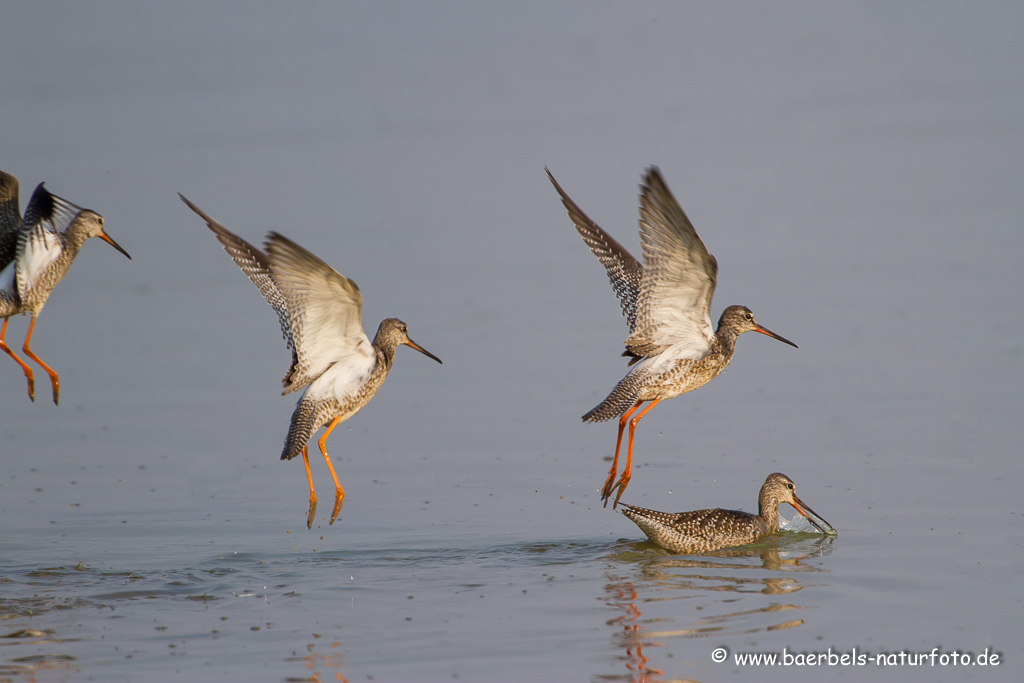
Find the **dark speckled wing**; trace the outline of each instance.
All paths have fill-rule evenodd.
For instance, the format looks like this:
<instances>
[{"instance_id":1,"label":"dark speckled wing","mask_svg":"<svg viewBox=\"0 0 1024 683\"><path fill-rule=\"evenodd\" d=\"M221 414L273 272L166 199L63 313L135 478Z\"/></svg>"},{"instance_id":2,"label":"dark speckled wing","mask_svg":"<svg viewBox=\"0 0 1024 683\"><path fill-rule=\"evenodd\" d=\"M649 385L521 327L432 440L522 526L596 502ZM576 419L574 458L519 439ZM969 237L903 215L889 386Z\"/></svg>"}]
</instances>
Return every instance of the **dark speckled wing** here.
<instances>
[{"instance_id":1,"label":"dark speckled wing","mask_svg":"<svg viewBox=\"0 0 1024 683\"><path fill-rule=\"evenodd\" d=\"M293 375L298 361L292 336L290 316L286 300L271 275L270 264L267 255L258 248L231 232L179 193L179 198L204 220L220 242L227 253L259 290L261 294L278 315L283 337L292 353L292 361L291 366L283 381L287 393L300 387L291 387L290 379Z\"/></svg>"},{"instance_id":2,"label":"dark speckled wing","mask_svg":"<svg viewBox=\"0 0 1024 683\"><path fill-rule=\"evenodd\" d=\"M0 170L0 271L7 267L14 259L17 252L17 238L21 225L21 218L19 202L19 183L16 177Z\"/></svg>"},{"instance_id":3,"label":"dark speckled wing","mask_svg":"<svg viewBox=\"0 0 1024 683\"><path fill-rule=\"evenodd\" d=\"M636 323L636 307L640 294L643 275L643 266L621 245L586 215L561 187L548 169L545 169L550 180L561 197L563 204L581 237L606 270L612 287L619 300L623 315L627 318L628 332L633 333Z\"/></svg>"},{"instance_id":4,"label":"dark speckled wing","mask_svg":"<svg viewBox=\"0 0 1024 683\"><path fill-rule=\"evenodd\" d=\"M81 207L52 194L45 189L44 183L39 183L26 206L21 228L18 233L16 258L18 265L16 276L18 292L25 307L36 312L41 308L49 292L61 278L64 272L56 273L49 267L61 258L63 248L62 235L85 210ZM70 258L65 258L63 272L70 264Z\"/></svg>"}]
</instances>

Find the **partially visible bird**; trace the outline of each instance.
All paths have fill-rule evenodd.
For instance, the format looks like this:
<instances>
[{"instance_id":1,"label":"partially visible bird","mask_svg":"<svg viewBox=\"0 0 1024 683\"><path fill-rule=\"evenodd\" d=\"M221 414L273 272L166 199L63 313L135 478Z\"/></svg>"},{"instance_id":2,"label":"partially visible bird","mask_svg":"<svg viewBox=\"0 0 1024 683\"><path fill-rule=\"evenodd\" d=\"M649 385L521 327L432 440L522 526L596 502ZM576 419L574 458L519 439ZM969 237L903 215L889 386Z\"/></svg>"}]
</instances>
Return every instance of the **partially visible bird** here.
<instances>
[{"instance_id":1,"label":"partially visible bird","mask_svg":"<svg viewBox=\"0 0 1024 683\"><path fill-rule=\"evenodd\" d=\"M31 196L23 219L19 210L19 184L16 176L0 171L0 316L4 321L0 331L0 348L20 365L27 379L29 397L33 402L35 397L33 370L9 348L4 339L9 318L18 313L30 313L32 317L22 350L45 370L50 377L54 403L59 404L60 376L31 350L30 343L36 320L54 287L62 280L85 241L92 236L101 238L130 259L129 254L103 231L104 218L95 212L81 207L49 193L41 182Z\"/></svg>"},{"instance_id":2,"label":"partially visible bird","mask_svg":"<svg viewBox=\"0 0 1024 683\"><path fill-rule=\"evenodd\" d=\"M292 417L281 460L289 460L302 454L311 488L307 528L311 528L318 503L308 458L308 441L319 428L330 423L317 443L336 484L336 497L330 524L334 523L340 511L345 494L326 450L326 440L336 426L353 416L373 398L391 370L398 345L406 344L441 364L441 360L409 339L406 323L393 317L382 321L371 345L361 325L362 296L355 282L345 277L309 251L276 232L269 232L262 251L228 230L179 193L182 200L205 221L234 261L257 287L278 315L285 340L292 353L291 365L283 380L283 396L304 388Z\"/></svg>"},{"instance_id":3,"label":"partially visible bird","mask_svg":"<svg viewBox=\"0 0 1024 683\"><path fill-rule=\"evenodd\" d=\"M655 167L649 168L641 185L639 226L644 260L643 265L583 212L547 172L579 234L605 268L628 324L630 335L624 342L631 369L604 401L582 417L585 422L598 422L620 417L614 460L601 493L605 506L615 489L614 509L630 480L634 434L637 424L658 402L698 389L724 371L732 359L738 335L753 330L795 347L793 343L759 325L748 307L730 306L723 311L716 331L711 328L710 305L716 283L717 265ZM626 465L617 483L619 450L627 420L629 428ZM630 421L632 413L648 400L649 404Z\"/></svg>"},{"instance_id":4,"label":"partially visible bird","mask_svg":"<svg viewBox=\"0 0 1024 683\"><path fill-rule=\"evenodd\" d=\"M665 513L625 504L622 513L636 524L652 542L668 550L685 554L705 552L729 547L754 543L778 530L778 506L783 503L790 504L824 535L835 535L836 531L796 496L794 482L782 473L773 473L768 476L759 493L758 515L733 510L711 509L677 513Z\"/></svg>"}]
</instances>

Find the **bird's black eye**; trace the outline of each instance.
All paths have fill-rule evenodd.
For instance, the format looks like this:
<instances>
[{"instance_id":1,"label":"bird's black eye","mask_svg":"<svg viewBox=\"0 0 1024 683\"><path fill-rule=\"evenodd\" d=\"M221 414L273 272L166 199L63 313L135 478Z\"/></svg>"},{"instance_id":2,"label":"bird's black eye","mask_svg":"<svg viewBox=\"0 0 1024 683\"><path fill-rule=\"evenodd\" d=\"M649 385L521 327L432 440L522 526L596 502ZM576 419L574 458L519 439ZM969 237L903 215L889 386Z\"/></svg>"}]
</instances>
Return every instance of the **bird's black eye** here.
<instances>
[{"instance_id":1,"label":"bird's black eye","mask_svg":"<svg viewBox=\"0 0 1024 683\"><path fill-rule=\"evenodd\" d=\"M749 320L752 320L753 318L752 314L748 312L748 313L745 314L745 318Z\"/></svg>"},{"instance_id":2,"label":"bird's black eye","mask_svg":"<svg viewBox=\"0 0 1024 683\"><path fill-rule=\"evenodd\" d=\"M793 490L794 488L794 484L792 483L787 484L787 485L790 490Z\"/></svg>"},{"instance_id":3,"label":"bird's black eye","mask_svg":"<svg viewBox=\"0 0 1024 683\"><path fill-rule=\"evenodd\" d=\"M407 326L403 325L401 329L402 332L407 332Z\"/></svg>"}]
</instances>

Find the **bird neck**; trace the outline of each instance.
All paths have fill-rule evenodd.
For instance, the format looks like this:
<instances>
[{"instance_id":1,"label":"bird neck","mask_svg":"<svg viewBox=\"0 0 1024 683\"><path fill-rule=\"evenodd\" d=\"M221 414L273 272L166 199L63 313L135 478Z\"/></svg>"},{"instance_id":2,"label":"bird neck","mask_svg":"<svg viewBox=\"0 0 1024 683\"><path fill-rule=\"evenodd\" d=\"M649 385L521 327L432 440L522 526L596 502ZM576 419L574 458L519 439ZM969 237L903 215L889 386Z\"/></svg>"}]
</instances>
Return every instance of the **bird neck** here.
<instances>
[{"instance_id":1,"label":"bird neck","mask_svg":"<svg viewBox=\"0 0 1024 683\"><path fill-rule=\"evenodd\" d=\"M727 364L735 351L736 340L738 336L731 327L724 325L720 322L715 335L716 339L717 352L722 355Z\"/></svg>"},{"instance_id":2,"label":"bird neck","mask_svg":"<svg viewBox=\"0 0 1024 683\"><path fill-rule=\"evenodd\" d=\"M372 343L372 345L376 352L378 366L383 368L386 372L390 370L393 363L397 345L385 337L383 337L379 329Z\"/></svg>"},{"instance_id":3,"label":"bird neck","mask_svg":"<svg viewBox=\"0 0 1024 683\"><path fill-rule=\"evenodd\" d=\"M764 521L768 528L768 533L774 533L778 527L778 508L779 502L770 494L766 492L762 492L759 498L759 517Z\"/></svg>"},{"instance_id":4,"label":"bird neck","mask_svg":"<svg viewBox=\"0 0 1024 683\"><path fill-rule=\"evenodd\" d=\"M89 236L84 225L75 219L61 235L62 239L64 243L62 251L72 256L76 255L83 245Z\"/></svg>"}]
</instances>

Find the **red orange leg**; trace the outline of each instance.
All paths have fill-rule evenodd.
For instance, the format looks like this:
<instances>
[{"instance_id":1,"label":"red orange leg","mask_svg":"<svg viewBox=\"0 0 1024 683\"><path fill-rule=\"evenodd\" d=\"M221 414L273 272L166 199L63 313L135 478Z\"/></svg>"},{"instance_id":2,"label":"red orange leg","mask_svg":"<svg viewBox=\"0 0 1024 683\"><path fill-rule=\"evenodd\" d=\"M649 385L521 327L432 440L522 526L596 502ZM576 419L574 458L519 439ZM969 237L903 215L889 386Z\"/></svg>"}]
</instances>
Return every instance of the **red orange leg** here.
<instances>
[{"instance_id":1,"label":"red orange leg","mask_svg":"<svg viewBox=\"0 0 1024 683\"><path fill-rule=\"evenodd\" d=\"M608 498L610 497L615 479L618 472L617 467L623 432L630 415L641 405L643 401L637 401L631 408L626 411L620 419L618 431L617 442L612 466L607 479L602 489L601 499L606 507Z\"/></svg>"},{"instance_id":2,"label":"red orange leg","mask_svg":"<svg viewBox=\"0 0 1024 683\"><path fill-rule=\"evenodd\" d=\"M308 454L308 445L303 448L302 453L309 483L310 489L310 496L309 509L307 523L307 528L311 530L312 522L314 518L317 505L317 500L309 463Z\"/></svg>"},{"instance_id":3,"label":"red orange leg","mask_svg":"<svg viewBox=\"0 0 1024 683\"><path fill-rule=\"evenodd\" d=\"M38 357L30 348L30 342L36 320L35 316L33 316L26 337L22 350L25 354L31 358L37 363L46 371L50 378L53 392L53 399L55 404L59 404L60 383L58 374Z\"/></svg>"},{"instance_id":4,"label":"red orange leg","mask_svg":"<svg viewBox=\"0 0 1024 683\"><path fill-rule=\"evenodd\" d=\"M28 383L28 392L31 400L34 402L34 376L31 367L14 354L5 342L4 337L9 318L5 318L0 332L0 348L17 362L22 368Z\"/></svg>"},{"instance_id":5,"label":"red orange leg","mask_svg":"<svg viewBox=\"0 0 1024 683\"><path fill-rule=\"evenodd\" d=\"M336 498L330 524L334 523L341 509L345 495L344 491L341 485L326 450L326 440L337 424L342 421L342 417L338 416L330 424L318 442L322 454L329 468L336 485Z\"/></svg>"},{"instance_id":6,"label":"red orange leg","mask_svg":"<svg viewBox=\"0 0 1024 683\"><path fill-rule=\"evenodd\" d=\"M618 491L613 504L613 509L617 508L618 503L620 498L631 478L631 466L632 454L635 430L638 423L650 410L660 402L660 399L655 399L632 419L629 424L629 428L626 464L623 473L615 487Z\"/></svg>"}]
</instances>

